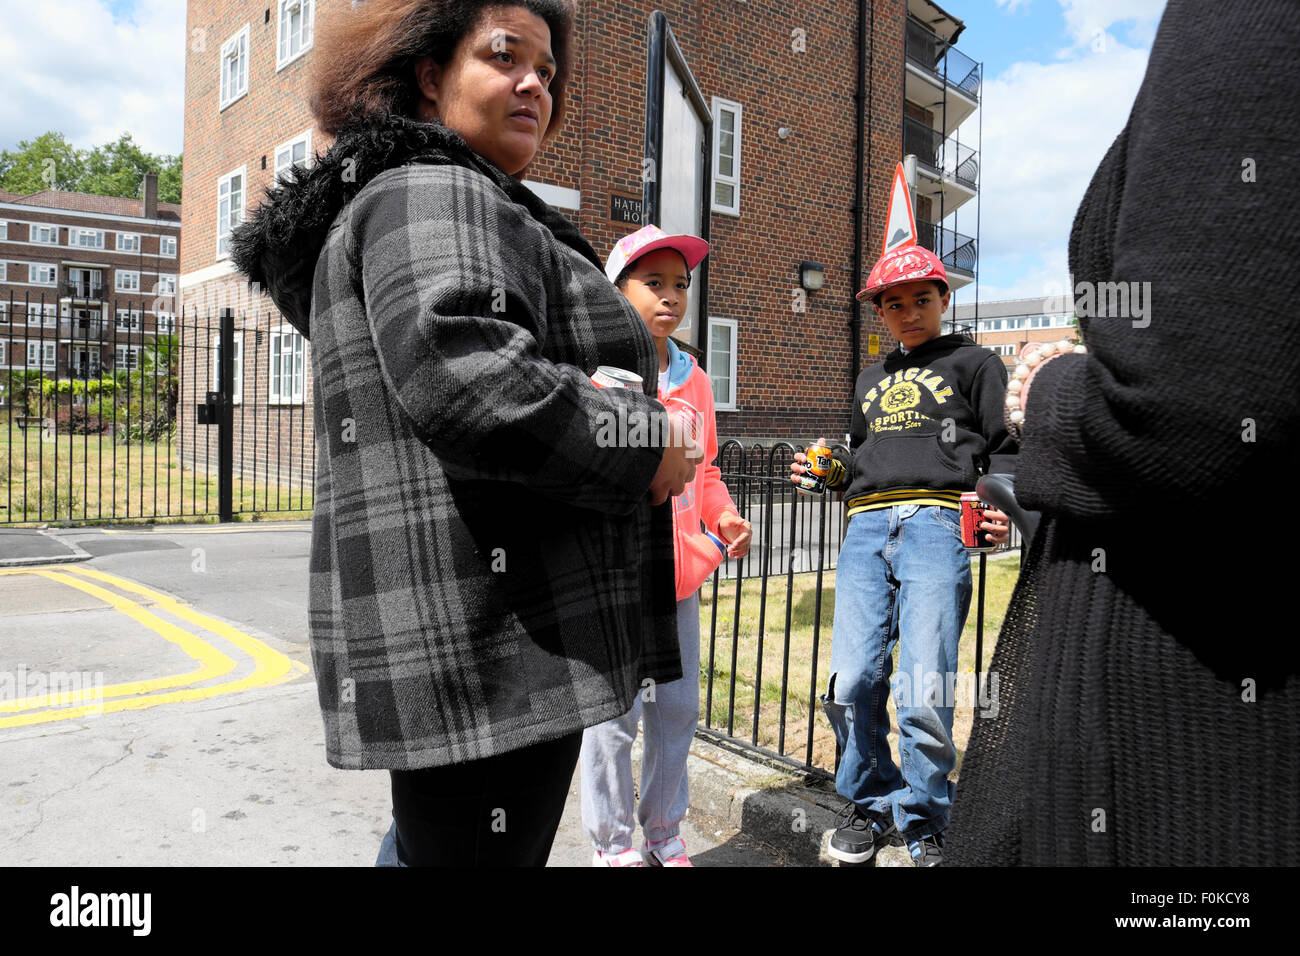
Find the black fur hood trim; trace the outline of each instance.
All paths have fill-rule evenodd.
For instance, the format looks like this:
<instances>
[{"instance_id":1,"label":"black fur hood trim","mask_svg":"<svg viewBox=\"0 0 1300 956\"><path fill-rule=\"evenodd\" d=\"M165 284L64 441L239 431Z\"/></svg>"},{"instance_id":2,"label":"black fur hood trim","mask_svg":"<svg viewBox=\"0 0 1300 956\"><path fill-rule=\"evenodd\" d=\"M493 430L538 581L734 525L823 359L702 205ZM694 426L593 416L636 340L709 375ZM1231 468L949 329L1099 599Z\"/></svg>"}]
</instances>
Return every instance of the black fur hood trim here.
<instances>
[{"instance_id":1,"label":"black fur hood trim","mask_svg":"<svg viewBox=\"0 0 1300 956\"><path fill-rule=\"evenodd\" d=\"M503 189L512 201L524 206L562 241L575 248L601 269L600 259L576 227L517 180L471 150L459 135L438 122L426 123L392 115L382 124L357 125L343 130L333 145L308 169L295 166L280 182L265 190L264 200L251 217L232 232L232 261L251 284L259 284L291 324L308 338L314 270L330 229L339 212L372 180L387 170L416 163L461 165L481 172Z\"/></svg>"}]
</instances>

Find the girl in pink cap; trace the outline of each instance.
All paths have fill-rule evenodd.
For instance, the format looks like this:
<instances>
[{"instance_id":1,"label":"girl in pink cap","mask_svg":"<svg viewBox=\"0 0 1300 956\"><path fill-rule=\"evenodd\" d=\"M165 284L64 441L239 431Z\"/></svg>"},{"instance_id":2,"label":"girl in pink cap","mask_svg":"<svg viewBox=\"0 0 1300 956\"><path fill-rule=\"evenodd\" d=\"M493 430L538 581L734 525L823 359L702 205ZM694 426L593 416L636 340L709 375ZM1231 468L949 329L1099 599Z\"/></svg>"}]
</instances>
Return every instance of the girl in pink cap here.
<instances>
[{"instance_id":1,"label":"girl in pink cap","mask_svg":"<svg viewBox=\"0 0 1300 956\"><path fill-rule=\"evenodd\" d=\"M679 830L689 802L686 763L699 712L699 589L727 555L740 559L749 552L751 525L739 515L714 463L697 468L695 480L673 501L678 624L684 678L666 684L646 686L626 714L584 731L580 760L583 822L595 845L594 866L691 866ZM670 236L651 224L620 240L609 257L605 273L638 311L655 340L659 358L658 398L673 414L687 413L693 420L706 463L718 455L712 384L702 369L670 339L686 312L691 272L708 253L708 242L690 235ZM635 806L630 751L643 715L645 730L639 805ZM638 819L645 837L639 851L633 847L633 835Z\"/></svg>"}]
</instances>

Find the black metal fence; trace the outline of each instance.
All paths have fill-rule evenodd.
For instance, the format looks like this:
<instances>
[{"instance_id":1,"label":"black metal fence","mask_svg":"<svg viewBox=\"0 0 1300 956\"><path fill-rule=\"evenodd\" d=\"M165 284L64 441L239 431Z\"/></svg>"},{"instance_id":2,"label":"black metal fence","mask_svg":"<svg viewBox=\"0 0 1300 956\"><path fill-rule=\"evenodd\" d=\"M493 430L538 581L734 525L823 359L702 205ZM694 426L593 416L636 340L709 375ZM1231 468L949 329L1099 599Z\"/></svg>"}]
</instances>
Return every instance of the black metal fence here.
<instances>
[{"instance_id":1,"label":"black metal fence","mask_svg":"<svg viewBox=\"0 0 1300 956\"><path fill-rule=\"evenodd\" d=\"M315 463L306 342L270 315L235 316L228 310L225 330L219 313L170 312L173 297L107 299L101 286L64 281L52 299L26 297L0 302L0 524L67 523L222 516L260 512L310 511Z\"/></svg>"}]
</instances>

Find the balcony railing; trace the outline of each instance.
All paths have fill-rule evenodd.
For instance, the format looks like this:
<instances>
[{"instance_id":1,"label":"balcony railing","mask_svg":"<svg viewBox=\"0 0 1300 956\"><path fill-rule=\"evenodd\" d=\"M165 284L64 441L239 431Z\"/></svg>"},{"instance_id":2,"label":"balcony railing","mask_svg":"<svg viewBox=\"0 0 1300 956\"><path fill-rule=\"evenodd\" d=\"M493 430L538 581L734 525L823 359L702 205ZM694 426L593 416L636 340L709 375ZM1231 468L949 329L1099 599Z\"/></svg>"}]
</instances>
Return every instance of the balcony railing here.
<instances>
[{"instance_id":1,"label":"balcony railing","mask_svg":"<svg viewBox=\"0 0 1300 956\"><path fill-rule=\"evenodd\" d=\"M972 238L945 227L918 219L916 222L919 244L933 251L948 269L955 269L973 275L978 261L977 242Z\"/></svg>"},{"instance_id":2,"label":"balcony railing","mask_svg":"<svg viewBox=\"0 0 1300 956\"><path fill-rule=\"evenodd\" d=\"M955 48L949 46L936 34L923 24L909 17L906 22L905 39L905 57L940 80L959 89L976 100L979 98L982 76L981 66Z\"/></svg>"},{"instance_id":3,"label":"balcony railing","mask_svg":"<svg viewBox=\"0 0 1300 956\"><path fill-rule=\"evenodd\" d=\"M77 279L65 277L59 281L59 296L82 300L102 300L105 296L106 288L102 281L81 278Z\"/></svg>"},{"instance_id":4,"label":"balcony railing","mask_svg":"<svg viewBox=\"0 0 1300 956\"><path fill-rule=\"evenodd\" d=\"M928 125L910 117L905 117L903 132L904 153L917 155L918 162L928 167L937 175L943 175L958 181L972 189L978 189L979 164L977 152L969 147L961 144L951 137L947 139Z\"/></svg>"}]
</instances>

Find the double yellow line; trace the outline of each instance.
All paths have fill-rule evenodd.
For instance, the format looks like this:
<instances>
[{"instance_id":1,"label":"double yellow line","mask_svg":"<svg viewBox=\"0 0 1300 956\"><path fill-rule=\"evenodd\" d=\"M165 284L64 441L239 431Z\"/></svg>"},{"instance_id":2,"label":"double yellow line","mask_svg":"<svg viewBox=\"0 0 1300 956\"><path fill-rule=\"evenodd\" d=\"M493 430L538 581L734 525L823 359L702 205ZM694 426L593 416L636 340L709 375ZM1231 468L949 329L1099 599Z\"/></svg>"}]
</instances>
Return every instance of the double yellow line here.
<instances>
[{"instance_id":1,"label":"double yellow line","mask_svg":"<svg viewBox=\"0 0 1300 956\"><path fill-rule=\"evenodd\" d=\"M129 580L89 568L67 565L54 569L40 567L2 570L0 575L32 574L72 587L103 601L177 646L199 665L184 674L53 694L34 695L11 701L0 701L0 729L9 728L125 710L136 710L165 704L197 701L252 688L283 683L308 672L308 668L244 633L171 598ZM252 659L255 669L244 678L204 687L191 686L223 676L236 668L236 661L199 637L155 615L139 603L107 590L91 581L99 581L153 602L159 608L224 639Z\"/></svg>"}]
</instances>

